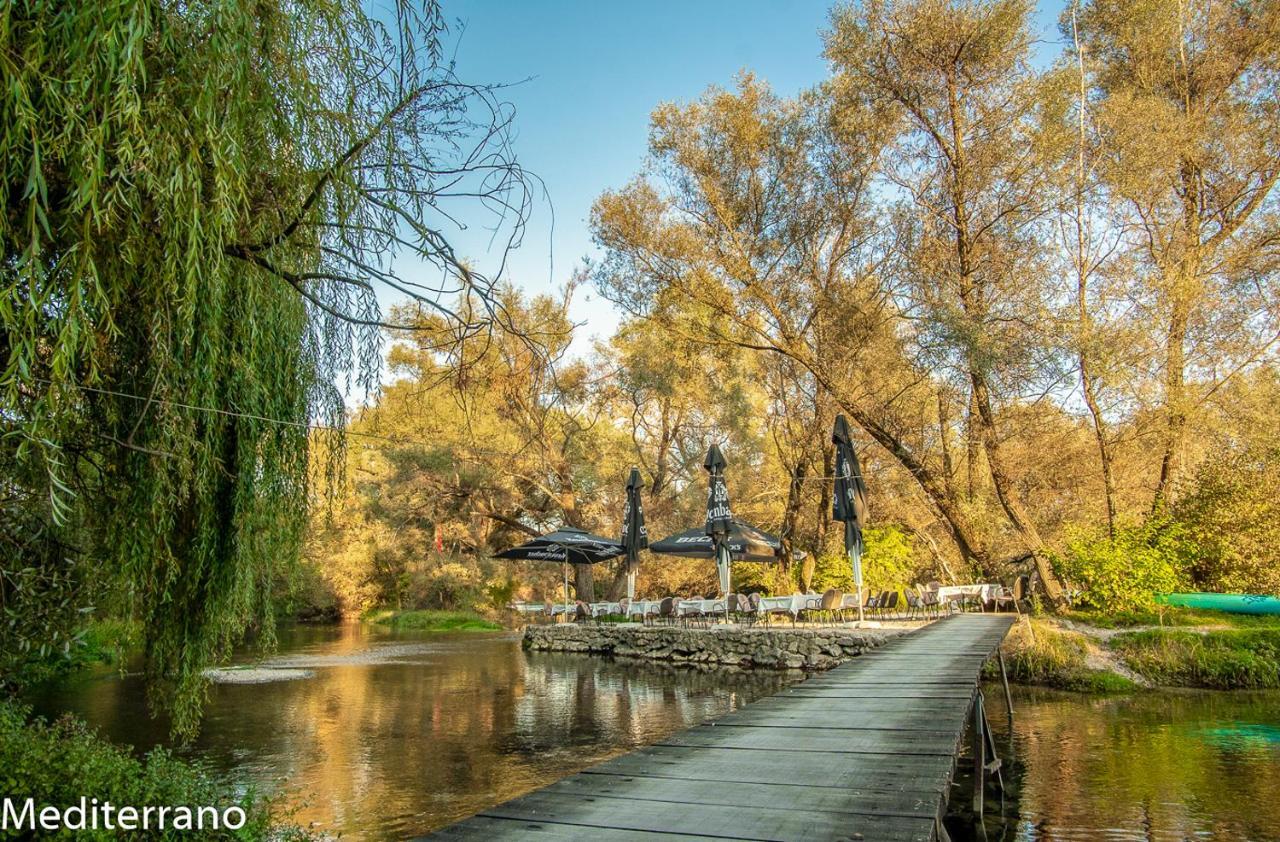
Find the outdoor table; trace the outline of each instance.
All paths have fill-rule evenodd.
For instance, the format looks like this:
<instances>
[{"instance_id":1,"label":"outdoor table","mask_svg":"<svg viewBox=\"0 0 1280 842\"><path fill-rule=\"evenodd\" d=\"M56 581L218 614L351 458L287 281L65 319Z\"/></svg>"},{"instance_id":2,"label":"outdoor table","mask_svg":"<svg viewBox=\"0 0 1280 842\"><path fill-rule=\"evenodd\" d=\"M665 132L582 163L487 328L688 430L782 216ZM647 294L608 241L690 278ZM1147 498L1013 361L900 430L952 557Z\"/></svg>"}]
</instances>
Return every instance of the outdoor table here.
<instances>
[{"instance_id":1,"label":"outdoor table","mask_svg":"<svg viewBox=\"0 0 1280 842\"><path fill-rule=\"evenodd\" d=\"M806 608L807 601L816 598L803 594L793 594L783 596L763 597L759 600L759 614L776 613L789 613L794 621L799 613Z\"/></svg>"},{"instance_id":2,"label":"outdoor table","mask_svg":"<svg viewBox=\"0 0 1280 842\"><path fill-rule=\"evenodd\" d=\"M704 615L726 612L726 599L682 599L679 606L679 611L681 616L698 613Z\"/></svg>"},{"instance_id":3,"label":"outdoor table","mask_svg":"<svg viewBox=\"0 0 1280 842\"><path fill-rule=\"evenodd\" d=\"M630 603L626 614L630 617L639 615L642 619L647 616L657 615L660 612L661 602L656 600L635 600Z\"/></svg>"},{"instance_id":4,"label":"outdoor table","mask_svg":"<svg viewBox=\"0 0 1280 842\"><path fill-rule=\"evenodd\" d=\"M938 587L937 594L940 602L955 602L976 601L981 605L995 600L1003 590L999 584L979 583L975 584Z\"/></svg>"},{"instance_id":5,"label":"outdoor table","mask_svg":"<svg viewBox=\"0 0 1280 842\"><path fill-rule=\"evenodd\" d=\"M592 617L600 617L612 614L621 614L622 610L620 604L616 602L603 602L599 603L594 603L589 606Z\"/></svg>"}]
</instances>

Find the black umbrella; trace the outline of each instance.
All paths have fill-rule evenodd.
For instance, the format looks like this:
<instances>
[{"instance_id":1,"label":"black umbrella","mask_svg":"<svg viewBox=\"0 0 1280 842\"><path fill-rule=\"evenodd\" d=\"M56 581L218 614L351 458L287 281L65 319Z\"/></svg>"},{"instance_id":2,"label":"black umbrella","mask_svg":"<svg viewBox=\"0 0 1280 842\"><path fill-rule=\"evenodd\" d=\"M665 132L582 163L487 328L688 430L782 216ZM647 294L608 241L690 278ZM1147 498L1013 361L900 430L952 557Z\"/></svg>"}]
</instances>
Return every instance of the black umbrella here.
<instances>
[{"instance_id":1,"label":"black umbrella","mask_svg":"<svg viewBox=\"0 0 1280 842\"><path fill-rule=\"evenodd\" d=\"M771 562L780 560L781 542L779 538L748 524L733 519L723 540L723 545L732 560L756 562ZM717 558L717 549L713 538L700 528L692 528L653 543L648 547L652 552L689 558Z\"/></svg>"},{"instance_id":2,"label":"black umbrella","mask_svg":"<svg viewBox=\"0 0 1280 842\"><path fill-rule=\"evenodd\" d=\"M567 564L591 564L615 558L623 554L624 550L620 542L570 527L563 527L552 532L532 539L522 544L499 553L494 557L504 559L552 561L565 563L564 579L565 601L569 602Z\"/></svg>"},{"instance_id":3,"label":"black umbrella","mask_svg":"<svg viewBox=\"0 0 1280 842\"><path fill-rule=\"evenodd\" d=\"M725 544L733 519L724 472L726 463L718 445L712 444L704 461L704 467L709 473L709 490L704 528L704 533L712 540L722 593L728 594L730 586L730 574L731 558Z\"/></svg>"},{"instance_id":4,"label":"black umbrella","mask_svg":"<svg viewBox=\"0 0 1280 842\"><path fill-rule=\"evenodd\" d=\"M627 557L627 601L634 600L639 551L649 546L641 498L642 483L639 468L632 467L626 486L626 504L621 542Z\"/></svg>"},{"instance_id":5,"label":"black umbrella","mask_svg":"<svg viewBox=\"0 0 1280 842\"><path fill-rule=\"evenodd\" d=\"M845 531L844 535L845 547L850 559L859 603L859 621L863 619L862 585L863 581L861 559L864 547L862 533L866 515L865 484L853 444L849 426L844 415L840 414L836 417L832 438L835 448L835 475L833 499L833 519L844 523Z\"/></svg>"}]
</instances>

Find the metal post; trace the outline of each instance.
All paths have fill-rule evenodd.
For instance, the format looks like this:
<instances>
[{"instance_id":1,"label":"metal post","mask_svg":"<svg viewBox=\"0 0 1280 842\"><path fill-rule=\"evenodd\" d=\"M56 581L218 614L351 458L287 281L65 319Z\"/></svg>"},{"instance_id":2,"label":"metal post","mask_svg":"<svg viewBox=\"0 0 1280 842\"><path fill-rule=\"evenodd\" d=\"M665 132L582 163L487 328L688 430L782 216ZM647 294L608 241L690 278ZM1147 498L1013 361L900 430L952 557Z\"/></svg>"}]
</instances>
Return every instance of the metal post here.
<instances>
[{"instance_id":1,"label":"metal post","mask_svg":"<svg viewBox=\"0 0 1280 842\"><path fill-rule=\"evenodd\" d=\"M973 705L972 746L974 766L973 771L973 811L981 823L984 810L984 789L986 765L985 758L986 741L983 729L985 719L983 709L983 696L979 690Z\"/></svg>"},{"instance_id":2,"label":"metal post","mask_svg":"<svg viewBox=\"0 0 1280 842\"><path fill-rule=\"evenodd\" d=\"M1005 662L1001 648L997 648L997 653L999 666L1007 708L1008 721L1010 732L1010 738L1012 741L1012 734L1014 718L1011 695L1007 674Z\"/></svg>"}]
</instances>

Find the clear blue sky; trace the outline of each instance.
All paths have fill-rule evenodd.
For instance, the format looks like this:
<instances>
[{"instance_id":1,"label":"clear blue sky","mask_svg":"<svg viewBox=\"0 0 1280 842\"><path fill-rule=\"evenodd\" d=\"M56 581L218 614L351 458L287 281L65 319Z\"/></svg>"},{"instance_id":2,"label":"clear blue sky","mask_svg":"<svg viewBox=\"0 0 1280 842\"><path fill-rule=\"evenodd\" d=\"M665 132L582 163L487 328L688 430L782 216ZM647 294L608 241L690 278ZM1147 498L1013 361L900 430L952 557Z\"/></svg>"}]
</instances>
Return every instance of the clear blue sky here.
<instances>
[{"instance_id":1,"label":"clear blue sky","mask_svg":"<svg viewBox=\"0 0 1280 842\"><path fill-rule=\"evenodd\" d=\"M512 256L507 277L531 293L559 290L583 257L594 253L587 222L592 202L602 191L625 184L643 165L650 111L660 102L693 100L709 85L729 85L738 71L748 68L786 96L822 81L828 71L820 52L831 3L808 0L785 2L760 0L442 0L457 43L457 71L464 80L481 83L526 81L508 90L505 98L516 106L516 151L523 165L545 180L551 203L536 207L522 248ZM573 307L574 319L588 322L574 344L578 351L588 350L590 336L609 336L618 322L613 309L590 290L578 290ZM477 231L454 234L454 244L483 270L493 266L497 255L486 254L488 238ZM1042 38L1055 39L1061 0L1047 0L1036 18ZM1041 55L1057 52L1057 44L1044 44Z\"/></svg>"}]
</instances>

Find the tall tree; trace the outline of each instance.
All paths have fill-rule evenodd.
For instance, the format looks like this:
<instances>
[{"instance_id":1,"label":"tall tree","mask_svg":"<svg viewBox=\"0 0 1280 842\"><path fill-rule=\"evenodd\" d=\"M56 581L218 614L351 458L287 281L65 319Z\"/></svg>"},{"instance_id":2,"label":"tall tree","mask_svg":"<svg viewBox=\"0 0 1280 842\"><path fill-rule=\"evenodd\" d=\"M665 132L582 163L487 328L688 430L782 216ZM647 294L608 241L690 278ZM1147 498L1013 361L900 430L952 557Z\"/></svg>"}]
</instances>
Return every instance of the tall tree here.
<instances>
[{"instance_id":1,"label":"tall tree","mask_svg":"<svg viewBox=\"0 0 1280 842\"><path fill-rule=\"evenodd\" d=\"M1160 508L1173 491L1183 465L1188 416L1224 381L1260 359L1280 338L1275 284L1280 222L1276 185L1280 175L1280 124L1276 106L1280 75L1280 3L1204 0L1194 3L1097 1L1086 4L1078 20L1083 46L1096 62L1100 120L1106 152L1102 173L1108 188L1127 204L1136 233L1132 244L1139 257L1140 302L1156 325L1163 428L1152 506Z\"/></svg>"},{"instance_id":2,"label":"tall tree","mask_svg":"<svg viewBox=\"0 0 1280 842\"><path fill-rule=\"evenodd\" d=\"M1045 210L1043 177L1038 158L1039 79L1028 64L1031 5L1025 0L871 0L836 13L826 51L855 94L892 107L901 117L896 156L885 170L889 180L908 197L900 239L906 285L920 310L922 348L969 389L973 410L969 422L980 440L999 503L1031 556L1051 600L1062 592L1045 556L1043 538L1016 484L999 421L1000 401L1014 399L1054 371L1040 355L1035 329L1042 300L1037 279L1043 276L1035 227Z\"/></svg>"}]
</instances>

